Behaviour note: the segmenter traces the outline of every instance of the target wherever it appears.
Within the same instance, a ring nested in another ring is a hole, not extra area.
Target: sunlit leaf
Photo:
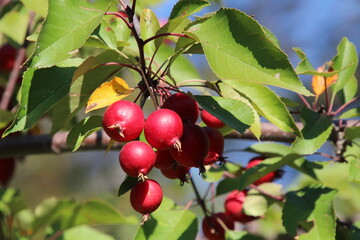
[[[102,125],[102,117],[100,116],[91,116],[84,119],[74,126],[69,133],[67,137],[67,144],[71,147],[73,152],[77,150],[85,139],[87,137],[92,133],[96,131],[101,129]]]
[[[170,20],[174,19],[178,17],[185,17],[193,14],[199,11],[206,6],[210,5],[209,4],[209,2],[204,0],[179,0],[174,6],[171,12],[169,19]]]
[[[114,77],[111,81],[101,84],[92,94],[89,99],[87,103],[86,109],[86,113],[91,111],[105,107],[110,105],[115,102],[120,100],[123,99],[131,94],[134,90],[129,88],[128,84],[123,79],[118,77]]]
[[[285,53],[279,49],[273,41],[266,34],[260,24],[251,17],[240,11],[235,9],[221,9],[207,19],[196,24],[187,29],[198,37],[203,48],[208,62],[212,70],[219,78],[237,81],[244,81],[270,85],[284,88],[306,95],[312,95],[302,84],[289,61]]]

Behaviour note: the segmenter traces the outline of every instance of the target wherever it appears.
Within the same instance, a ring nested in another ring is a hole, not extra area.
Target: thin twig
[[[192,39],[192,38],[184,34],[176,33],[161,33],[163,34],[159,34],[149,38],[145,40],[144,41],[144,45],[151,41],[156,39],[160,37],[169,36],[173,36],[184,37]]]
[[[356,97],[352,99],[338,108],[336,111],[332,112],[331,111],[331,116],[335,116],[344,110],[346,107],[360,99],[360,96],[359,96],[357,97]]]
[[[304,98],[305,97],[300,94],[297,94],[300,99],[304,104],[307,108],[311,109],[311,104],[310,106],[309,102]]]
[[[260,188],[256,185],[252,184],[250,184],[250,188],[254,189],[260,193],[261,194],[268,197],[273,199],[277,201],[284,202],[285,200],[283,196],[276,196],[268,193]]]

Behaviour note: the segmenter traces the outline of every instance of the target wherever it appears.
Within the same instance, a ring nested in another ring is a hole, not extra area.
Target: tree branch
[[[0,157],[10,157],[23,156],[37,154],[58,154],[73,151],[66,143],[66,140],[68,132],[59,132],[54,135],[43,134],[41,135],[11,135],[0,140]],[[262,134],[260,140],[265,141],[293,142],[295,139],[295,135],[288,133],[282,131],[272,124],[270,123],[262,123]],[[99,131],[92,134],[87,137],[78,151],[84,151],[107,150],[110,139],[105,132]],[[257,140],[253,134],[248,130],[241,134],[239,132],[233,131],[225,136],[226,139],[240,139]],[[345,125],[351,127],[360,123],[357,120],[347,120]],[[124,143],[115,143],[110,150],[120,150]],[[297,123],[297,127],[302,128],[302,123]]]

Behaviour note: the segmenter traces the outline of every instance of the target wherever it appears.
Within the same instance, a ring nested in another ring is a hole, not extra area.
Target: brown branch
[[[41,135],[11,135],[4,138],[0,139],[0,157],[7,157],[22,156],[38,154],[58,154],[73,151],[66,143],[66,140],[68,132],[59,132],[54,135],[43,134]],[[260,140],[265,141],[270,141],[291,142],[295,140],[295,135],[288,133],[282,131],[272,124],[270,123],[262,123],[262,135]],[[103,131],[98,131],[87,137],[78,151],[90,151],[101,150],[105,151],[107,149],[110,139]],[[243,135],[235,131],[234,131],[225,136],[226,139],[240,139],[257,140],[251,132],[247,130]],[[345,125],[351,127],[355,124],[360,124],[357,120],[348,120]],[[111,149],[112,150],[120,150],[124,143],[115,143]],[[301,130],[302,126],[302,123],[296,123]]]

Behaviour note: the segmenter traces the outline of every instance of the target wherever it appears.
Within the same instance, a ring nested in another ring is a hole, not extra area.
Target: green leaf
[[[347,38],[343,38],[339,44],[337,49],[339,53],[332,59],[334,71],[339,70],[348,67],[339,73],[337,81],[332,86],[332,96],[331,100],[333,103],[335,96],[339,91],[343,89],[347,82],[351,80],[355,73],[357,68],[358,60],[358,56],[355,45],[348,40]]]
[[[358,138],[353,140],[353,144],[352,145],[348,145],[344,154],[342,155],[347,156],[346,159],[349,163],[349,175],[348,180],[352,182],[356,182],[360,183],[360,149],[358,145],[359,143],[360,145],[360,139]]]
[[[342,90],[339,93],[339,98],[340,100],[343,104],[348,102],[354,98],[356,96],[358,88],[358,81],[356,77],[354,75],[344,86]]]
[[[217,168],[213,168],[211,167],[203,174],[202,175],[203,179],[208,182],[216,182],[222,179],[224,172],[227,170],[225,164],[224,164]]]
[[[269,156],[284,156],[295,152],[291,147],[283,144],[271,142],[265,142],[263,143],[259,143],[251,145],[247,150],[252,152],[259,153],[262,155]],[[309,161],[302,157],[294,161],[295,162],[288,163],[289,166],[311,177],[316,180],[318,179],[315,172],[316,169],[321,169],[323,166],[312,161]]]
[[[137,183],[138,182],[138,178],[127,175],[125,179],[121,184],[118,191],[118,196],[120,196],[131,190]]]
[[[197,230],[198,224],[196,215],[192,212],[188,210],[176,209],[171,210],[158,210],[151,214],[152,219],[147,222],[139,228],[134,239],[138,240],[194,240],[196,237],[198,229]]]
[[[76,0],[71,0],[67,1],[49,1],[49,12],[40,32],[31,63],[31,68],[42,68],[52,66],[72,56],[72,52],[81,47],[90,35],[99,24],[104,15],[104,14],[110,3],[107,1],[100,0],[96,1]]]
[[[154,12],[149,9],[144,9],[140,17],[140,28],[141,38],[144,40],[149,39],[147,38],[153,37],[160,28],[160,25],[158,20]],[[144,47],[145,52],[150,58],[154,54],[156,49],[155,45],[155,41],[152,41],[147,43]]]
[[[331,119],[326,117],[307,108],[303,107],[301,113],[302,118],[304,123],[304,127],[301,131],[304,138],[297,138],[293,144],[292,147],[295,151],[301,154],[312,154],[318,150],[327,140],[333,128],[333,125]]]
[[[95,57],[91,57],[84,62],[75,72],[73,78],[73,82],[69,91],[69,94],[63,98],[60,102],[53,107],[52,115],[53,123],[52,132],[56,132],[66,126],[79,110],[82,110],[85,106],[92,92],[102,83],[110,79],[124,67],[115,65],[98,67],[93,69],[91,68],[104,63],[109,62],[130,63],[122,57],[116,51],[108,50]]]
[[[0,129],[2,129],[6,127],[10,122],[11,124],[11,120],[12,122],[15,116],[15,113],[8,111],[4,110],[0,110]]]
[[[254,83],[246,82],[241,82],[225,80],[223,82],[229,85],[248,99],[252,104],[258,112],[259,114],[263,116],[275,125],[285,132],[289,132],[293,133],[298,136],[301,136],[301,132],[297,127],[294,120],[285,105],[277,95],[271,90],[266,86]]]
[[[356,127],[347,127],[345,130],[345,135],[346,139],[351,140],[356,139],[354,138],[359,138],[360,136],[360,126]]]
[[[67,137],[67,144],[71,147],[73,152],[77,150],[85,139],[87,137],[92,133],[102,128],[102,117],[100,116],[90,116],[85,118],[73,127],[69,133]]]
[[[287,156],[281,157],[268,158],[260,163],[260,164],[246,170],[239,178],[227,178],[218,183],[217,190],[217,195],[220,195],[229,192],[233,190],[242,190],[258,179],[266,175],[271,172],[275,171],[283,166],[292,162],[302,157],[297,154],[288,154]]]
[[[203,48],[210,67],[217,76],[222,79],[251,82],[276,86],[291,90],[307,96],[312,95],[302,84],[297,75],[294,71],[285,53],[278,48],[267,36],[262,27],[251,17],[240,11],[233,9],[220,9],[216,14],[194,26],[190,27],[188,31],[192,32],[198,37]]]
[[[243,204],[244,213],[250,216],[263,216],[266,212],[268,210],[269,206],[273,201],[272,201],[267,197],[262,194],[258,191],[254,189],[252,189],[248,191],[247,195]],[[270,194],[274,196],[281,196],[281,191],[282,185],[277,184],[273,183],[264,183],[259,186],[259,190],[260,189],[268,194]]]
[[[70,87],[72,76],[76,68],[76,66],[80,64],[79,61],[75,61],[66,67],[61,67],[55,66],[51,68],[41,69],[30,68],[24,73],[21,91],[21,102],[15,119],[9,128],[5,131],[4,136],[14,132],[29,129],[55,104],[62,98],[68,94]]]
[[[88,200],[82,203],[78,203],[73,213],[65,213],[63,217],[63,222],[62,224],[64,229],[70,228],[74,226],[86,224],[86,225],[123,224],[137,224],[137,219],[134,217],[125,217],[122,213],[118,211],[118,209],[106,202],[102,200]]]
[[[185,17],[180,17],[169,21],[156,32],[156,36],[157,35],[165,33],[179,33],[183,32],[185,28],[189,25],[190,21],[190,20]],[[166,38],[167,37],[160,37],[155,40],[155,44],[156,48],[159,48],[160,46]]]
[[[221,92],[224,97],[238,100],[243,102],[247,104],[252,110],[254,118],[254,122],[252,124],[249,129],[254,135],[257,139],[260,139],[261,135],[261,122],[260,117],[249,100],[242,96],[229,85],[224,83],[225,82],[221,82],[216,85],[220,88]]]
[[[346,119],[350,118],[359,117],[360,115],[360,107],[358,108],[354,108],[350,109],[339,116],[338,119]]]
[[[107,49],[112,49],[117,50],[117,44],[116,37],[115,33],[113,29],[107,21],[103,19],[101,22],[101,23],[95,30],[91,36],[91,38],[95,41],[99,41],[102,46],[102,48]]]
[[[308,59],[305,53],[299,48],[293,48],[293,49],[300,59],[301,61],[295,69],[296,73],[298,74],[302,74],[310,72],[316,72],[316,71]]]
[[[288,192],[286,195],[286,201],[283,210],[283,217],[282,215],[283,224],[289,234],[293,236],[297,236],[297,229],[300,224],[305,221],[313,221],[314,225],[312,229],[308,233],[301,235],[299,239],[309,239],[314,240],[319,239],[335,239],[335,228],[336,226],[333,200],[337,192],[336,190],[320,186],[310,186],[297,191]]]
[[[17,44],[21,46],[24,42],[26,35],[28,24],[29,19],[28,14],[28,12],[23,9],[19,11],[14,10],[9,12],[1,18],[0,25],[0,33],[4,34],[5,35],[13,41],[17,43]]]
[[[249,234],[247,231],[227,231],[226,230],[225,235],[226,240],[263,240],[263,238],[261,237]]]
[[[28,10],[34,11],[34,12],[42,17],[46,17],[48,8],[48,0],[39,0],[35,1],[31,0],[21,0],[21,1]]]
[[[88,226],[77,226],[64,231],[62,238],[64,240],[71,240],[75,239],[78,240],[115,240],[115,238],[98,230],[95,229]]]
[[[209,5],[210,5],[208,1],[202,0],[179,0],[174,6],[171,12],[169,19],[170,20],[180,17],[186,17],[198,12],[203,8]]]
[[[231,99],[220,97],[210,96],[206,96],[194,95],[195,98],[202,108],[206,110],[229,126],[238,131],[242,133],[253,123],[254,119],[253,113],[251,108],[245,103],[241,101],[235,99]]]

